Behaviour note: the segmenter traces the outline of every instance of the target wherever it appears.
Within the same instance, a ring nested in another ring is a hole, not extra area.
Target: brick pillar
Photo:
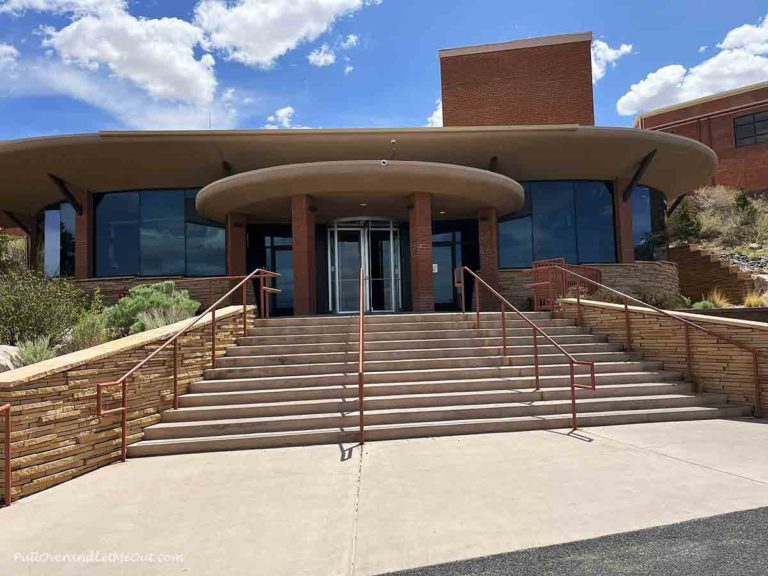
[[[75,191],[74,193],[82,208],[82,213],[75,216],[75,278],[80,279],[86,279],[93,277],[93,235],[92,231],[93,213],[93,195],[86,191]]]
[[[616,244],[617,261],[621,263],[631,263],[635,262],[634,253],[633,230],[632,223],[632,201],[631,197],[626,201],[623,200],[624,190],[630,182],[630,178],[617,178],[614,182],[614,203]]]
[[[250,272],[246,270],[246,232],[247,216],[240,214],[228,214],[226,222],[226,241],[227,263],[227,275],[232,276],[243,276]]]
[[[292,243],[294,270],[294,315],[314,314],[316,309],[315,224],[314,211],[311,198],[307,195],[298,195],[292,197]]]
[[[498,247],[498,217],[495,208],[484,208],[478,211],[478,232],[479,254],[479,274],[481,278],[496,290],[499,290]],[[499,309],[500,304],[498,300],[486,290],[481,289],[481,309],[495,311]]]
[[[410,238],[410,254],[412,309],[417,312],[430,312],[434,310],[432,243],[432,228],[431,195],[427,193],[416,193],[411,198],[411,205],[409,214]]]

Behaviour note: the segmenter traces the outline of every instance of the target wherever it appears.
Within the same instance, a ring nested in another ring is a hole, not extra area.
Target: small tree
[[[668,220],[668,226],[670,239],[684,242],[688,242],[699,239],[702,233],[702,226],[698,216],[689,205],[688,198],[684,198]]]

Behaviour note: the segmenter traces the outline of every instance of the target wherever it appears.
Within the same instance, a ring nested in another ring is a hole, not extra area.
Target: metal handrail
[[[628,304],[630,300],[644,307],[652,310],[662,315],[673,319],[683,324],[686,350],[686,362],[687,378],[694,382],[690,341],[689,328],[692,327],[712,336],[721,341],[735,346],[751,354],[753,362],[753,372],[755,391],[755,416],[762,416],[762,393],[759,373],[758,356],[768,356],[765,352],[751,347],[670,312],[644,302],[639,299],[597,282],[560,266],[554,266],[550,268],[559,269],[562,273],[569,274],[578,278],[576,293],[577,309],[577,317],[580,324],[582,320],[580,289],[582,281],[588,282],[623,298],[625,315],[625,337],[627,350],[631,350],[632,344],[630,312]]]
[[[534,368],[536,391],[540,390],[540,369],[537,337],[542,336],[567,358],[570,368],[570,389],[572,420],[572,429],[578,429],[576,403],[576,388],[595,390],[596,385],[595,362],[588,360],[578,360],[547,334],[531,320],[488,284],[478,275],[467,267],[463,266],[455,269],[454,276],[454,286],[461,289],[462,314],[466,317],[464,272],[469,274],[501,302],[502,336],[502,355],[507,357],[506,318],[506,307],[510,309],[533,329]],[[589,366],[590,372],[590,386],[577,384],[575,377],[575,365]],[[475,289],[476,329],[480,329],[480,304],[479,289]]]
[[[173,344],[174,364],[173,387],[173,408],[178,410],[178,374],[179,338],[183,335],[209,314],[211,315],[211,366],[215,368],[216,352],[216,310],[218,306],[236,291],[242,288],[243,337],[247,334],[247,282],[258,275],[260,286],[261,300],[260,313],[262,317],[268,317],[265,292],[281,292],[264,284],[265,279],[280,276],[279,273],[259,268],[246,276],[223,296],[202,313],[194,318],[146,357],[116,381],[101,383],[96,384],[96,393],[97,413],[98,417],[119,413],[121,414],[121,461],[125,462],[127,454],[127,429],[128,395],[127,382],[130,377],[171,344]],[[103,409],[103,389],[111,386],[121,386],[121,403],[119,407],[107,410]]]
[[[12,502],[11,475],[11,405],[8,403],[0,406],[0,413],[5,413],[4,448],[5,459],[4,462],[4,498],[5,506],[10,506]]]
[[[365,443],[364,420],[364,392],[365,370],[365,300],[364,296],[365,272],[361,266],[359,281],[359,295],[358,348],[358,402],[359,424],[360,444]]]

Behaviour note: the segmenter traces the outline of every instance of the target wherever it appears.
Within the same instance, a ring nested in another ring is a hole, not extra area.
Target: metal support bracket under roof
[[[628,185],[623,192],[623,199],[625,202],[629,200],[634,189],[639,183],[645,172],[653,160],[658,150],[654,149],[641,160],[638,167]]]
[[[686,196],[688,194],[683,194],[675,199],[671,206],[668,208],[667,213],[666,212],[667,217],[671,216],[672,214],[683,200]]]
[[[53,174],[48,173],[49,177],[57,187],[62,195],[73,207],[78,215],[83,215],[83,207],[71,191],[68,184],[64,180]]]
[[[13,213],[9,211],[3,210],[4,214],[19,228],[26,234],[31,237],[32,232],[31,228],[24,222],[22,218]]]

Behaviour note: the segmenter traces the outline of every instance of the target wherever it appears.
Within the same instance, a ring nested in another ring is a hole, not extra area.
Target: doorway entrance
[[[401,309],[401,283],[400,238],[399,230],[391,220],[383,219],[364,219],[354,218],[337,220],[328,227],[328,253],[329,307],[331,311],[338,313],[353,313],[359,311],[359,276],[361,267],[365,271],[364,293],[364,305],[367,312],[394,312]]]

